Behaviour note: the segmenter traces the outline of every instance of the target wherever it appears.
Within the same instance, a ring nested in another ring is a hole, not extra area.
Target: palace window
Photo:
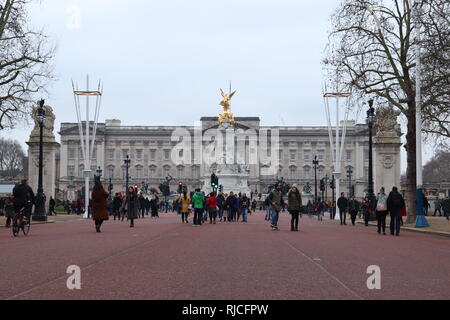
[[[152,161],[156,161],[156,150],[150,150],[150,160]]]
[[[74,160],[75,158],[75,149],[68,149],[68,159],[70,160]]]
[[[297,179],[297,169],[295,167],[291,167],[289,173],[289,179],[292,180]]]
[[[281,161],[283,160],[283,150],[279,150],[278,160]]]
[[[114,161],[115,155],[115,154],[114,150],[109,150],[108,153],[108,158],[110,161]]]
[[[142,179],[143,177],[143,171],[142,167],[137,167],[136,170],[136,179]]]
[[[352,162],[353,158],[353,152],[351,151],[347,151],[347,162]]]
[[[112,167],[111,166],[108,170],[108,177],[112,179],[114,179],[114,168]]]
[[[75,177],[75,167],[73,166],[68,166],[68,171],[67,169],[68,175],[68,177]]]
[[[164,178],[169,176],[170,174],[170,167],[165,167],[164,170]]]
[[[192,179],[195,180],[199,179],[199,169],[197,167],[193,167],[192,170]]]
[[[170,161],[170,150],[164,150],[164,160],[166,161]]]
[[[295,151],[291,151],[290,154],[290,160],[292,161],[296,161],[297,157],[297,152]]]
[[[150,174],[150,179],[156,179],[156,168],[152,167],[151,169],[150,167],[150,172],[149,176]]]
[[[136,160],[138,161],[142,161],[142,159],[143,151],[141,150],[136,150]]]
[[[184,178],[184,167],[178,167],[177,170],[177,177],[179,180],[183,180]]]
[[[305,180],[309,180],[310,178],[310,171],[309,169],[305,169],[304,172],[304,178]]]
[[[321,151],[318,151],[318,160],[320,161],[324,161],[325,159],[325,155],[323,150],[319,150]]]
[[[310,161],[311,157],[311,152],[309,151],[304,151],[304,161]]]

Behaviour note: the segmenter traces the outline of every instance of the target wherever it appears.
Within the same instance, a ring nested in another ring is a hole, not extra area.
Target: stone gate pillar
[[[57,175],[56,160],[56,153],[58,152],[60,145],[56,142],[54,132],[53,134],[55,117],[53,110],[50,106],[44,106],[46,118],[43,130],[43,187],[46,200],[46,213],[48,210],[50,196],[55,199],[55,188]],[[27,143],[28,147],[28,178],[30,186],[36,194],[38,189],[39,161],[39,125],[36,119],[37,107],[33,108],[32,117],[35,123],[35,126]]]
[[[400,188],[401,178],[401,145],[402,147],[400,127],[397,121],[398,113],[391,107],[386,107],[377,109],[376,135],[374,139],[374,177],[375,193],[376,195],[383,186],[386,190],[386,194],[389,194],[394,186]]]

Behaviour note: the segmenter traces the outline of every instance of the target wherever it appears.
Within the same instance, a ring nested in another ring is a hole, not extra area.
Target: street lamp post
[[[369,178],[368,187],[368,195],[371,203],[372,203],[374,196],[374,191],[373,168],[373,128],[375,121],[375,108],[373,107],[374,101],[371,99],[369,102],[369,109],[367,112],[367,122],[369,129],[369,175],[368,180]]]
[[[317,171],[319,163],[318,158],[316,155],[315,158],[313,161],[314,168],[315,172],[315,201],[317,201],[318,197],[318,193],[317,176]]]
[[[126,194],[128,192],[129,184],[129,168],[131,161],[129,156],[127,153],[126,160],[125,158],[124,163],[126,167],[126,175],[125,180],[126,178],[126,192],[125,190]]]
[[[331,181],[330,186],[332,193],[332,206],[331,211],[332,209],[331,216],[331,220],[334,220],[336,215],[337,209],[337,204],[335,204],[335,196],[336,182],[335,177],[333,174]]]
[[[351,198],[354,194],[353,195],[352,181],[353,171],[350,167],[347,172],[347,176],[349,183],[349,195]]]
[[[103,169],[102,171],[101,167],[97,167],[99,168],[96,170],[97,176],[97,178],[100,182],[103,174]]]
[[[47,216],[45,212],[45,198],[43,187],[43,130],[46,118],[44,107],[45,101],[41,100],[39,103],[39,107],[37,111],[37,120],[39,124],[40,131],[39,150],[39,161],[38,184],[37,197],[35,206],[35,210],[33,218],[33,221],[47,221]]]

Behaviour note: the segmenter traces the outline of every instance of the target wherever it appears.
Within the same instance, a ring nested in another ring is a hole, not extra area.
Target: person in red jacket
[[[210,223],[211,224],[216,224],[217,214],[217,198],[214,192],[213,192],[207,200],[206,205],[209,213]]]

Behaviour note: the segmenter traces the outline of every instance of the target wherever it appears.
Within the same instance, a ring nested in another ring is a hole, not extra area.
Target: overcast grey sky
[[[33,25],[44,29],[57,46],[55,69],[57,79],[48,90],[47,103],[54,108],[57,118],[56,129],[63,122],[76,122],[71,83],[72,78],[84,87],[86,73],[90,74],[92,81],[103,79],[105,89],[100,121],[116,118],[126,125],[192,125],[203,116],[215,116],[219,114],[220,88],[227,88],[229,79],[233,81],[233,87],[239,91],[232,102],[234,116],[260,116],[263,125],[326,125],[322,95],[323,75],[321,66],[329,25],[329,18],[340,0],[229,0],[223,1],[207,0],[45,0],[29,9]],[[25,143],[32,128],[19,128],[4,134]],[[429,159],[432,153],[427,149],[425,159]],[[405,154],[403,154],[403,171],[406,167]],[[78,10],[81,18],[77,22]]]

